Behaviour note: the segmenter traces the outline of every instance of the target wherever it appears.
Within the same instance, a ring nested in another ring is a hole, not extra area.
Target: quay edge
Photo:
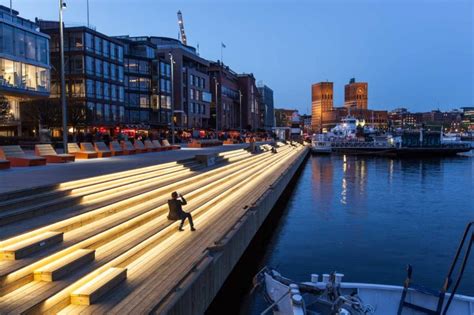
[[[309,148],[306,147],[299,156],[269,188],[248,210],[222,238],[215,242],[215,246],[208,248],[208,254],[199,262],[195,266],[170,293],[166,298],[156,305],[150,314],[167,314],[174,315],[203,314],[215,297],[263,223],[274,207],[279,198],[309,155]]]

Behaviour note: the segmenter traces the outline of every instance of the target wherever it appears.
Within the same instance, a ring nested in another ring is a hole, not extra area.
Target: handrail
[[[442,292],[446,292],[452,284],[452,275],[459,259],[462,251],[465,246],[468,235],[471,229],[474,225],[474,221],[467,224],[462,238],[457,250],[454,258],[450,267],[443,286]],[[455,282],[453,289],[444,309],[442,314],[446,315],[448,309],[452,301],[461,281],[470,253],[472,246],[474,243],[474,227],[468,244],[466,251],[460,267],[458,276]],[[440,299],[439,304],[443,304],[443,299]]]

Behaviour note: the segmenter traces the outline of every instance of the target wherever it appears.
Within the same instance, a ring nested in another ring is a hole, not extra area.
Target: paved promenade
[[[40,186],[49,185],[101,175],[144,167],[169,162],[191,158],[198,154],[202,154],[214,152],[223,152],[247,147],[249,144],[238,144],[234,145],[229,145],[199,149],[191,148],[184,148],[178,150],[139,154],[127,156],[122,156],[99,159],[83,160],[77,160],[73,163],[61,164],[49,164],[45,166],[29,167],[13,167],[8,170],[4,170],[0,171],[0,194],[17,190],[21,190]]]

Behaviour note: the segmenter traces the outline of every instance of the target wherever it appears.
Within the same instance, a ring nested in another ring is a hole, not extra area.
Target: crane
[[[182,14],[180,10],[177,13],[178,20],[178,24],[180,29],[181,36],[181,40],[184,45],[187,45],[187,41],[185,32],[184,28],[184,24]]]

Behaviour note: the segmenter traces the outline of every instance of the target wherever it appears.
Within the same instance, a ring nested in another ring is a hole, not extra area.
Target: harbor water
[[[440,289],[466,224],[474,219],[474,158],[464,156],[430,159],[396,159],[353,156],[333,155],[329,156],[311,156],[306,163],[270,239],[259,254],[258,265],[274,267],[287,277],[297,281],[309,281],[312,273],[322,274],[337,271],[345,274],[344,281],[402,285],[406,275],[405,267],[409,262],[414,268],[413,278],[415,282],[436,289]],[[240,314],[259,314],[268,306],[259,292],[249,290],[241,303]],[[467,266],[458,294],[474,295],[474,252]]]

